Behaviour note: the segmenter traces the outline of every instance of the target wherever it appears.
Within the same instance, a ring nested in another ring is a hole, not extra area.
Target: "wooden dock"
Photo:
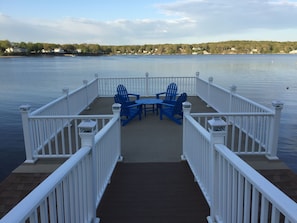
[[[105,193],[102,201],[97,210],[97,214],[100,218],[100,222],[105,223],[122,222],[133,223],[166,222],[177,223],[181,222],[185,223],[196,222],[207,222],[205,217],[209,216],[209,208],[198,186],[195,182],[191,172],[186,162],[177,162],[173,163],[119,163],[115,171],[111,183]]]
[[[118,163],[109,185],[97,210],[97,216],[104,222],[206,222],[206,218],[209,214],[209,208],[186,162],[179,159],[182,152],[182,127],[167,119],[161,121],[157,115],[149,114],[140,121],[136,119],[122,129],[122,154],[124,158],[123,163]],[[0,218],[4,215],[53,171],[66,160],[50,160],[41,159],[35,164],[24,164],[19,167],[6,179],[0,185]],[[285,164],[280,161],[270,161],[263,157],[246,157],[242,158],[293,199],[297,202],[297,175],[290,171]],[[113,98],[99,98],[92,104],[91,109],[84,112],[84,114],[110,114]],[[188,99],[192,104],[192,112],[214,112],[197,97]]]

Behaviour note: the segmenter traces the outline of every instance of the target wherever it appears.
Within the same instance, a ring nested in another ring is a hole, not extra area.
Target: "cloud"
[[[182,1],[178,1],[170,4],[161,4],[156,6],[167,15],[176,16],[181,16],[185,18],[190,18],[196,21],[196,28],[204,30],[204,34],[218,34],[216,35],[225,34],[231,32],[239,32],[246,31],[250,29],[272,29],[295,28],[296,26],[295,22],[297,18],[297,7],[288,7],[291,6],[297,6],[297,2],[282,1],[248,0],[243,1],[233,0],[226,1],[216,0],[186,0]]]
[[[142,44],[151,43],[191,43],[228,40],[257,38],[261,40],[276,40],[283,41],[290,40],[292,41],[297,39],[297,29],[295,23],[297,19],[297,1],[273,0],[244,0],[240,1],[236,0],[179,0],[169,3],[155,5],[156,10],[163,14],[164,19],[157,19],[151,18],[130,20],[128,19],[122,19],[107,21],[85,18],[66,17],[58,20],[36,20],[32,19],[24,20],[19,20],[0,13],[0,39],[7,39],[13,41],[49,42],[64,43],[96,43],[104,45]]]

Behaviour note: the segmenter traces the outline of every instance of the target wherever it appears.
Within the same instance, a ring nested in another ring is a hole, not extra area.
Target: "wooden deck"
[[[209,216],[209,209],[203,195],[194,179],[190,170],[186,162],[167,163],[119,163],[115,171],[110,184],[105,193],[102,201],[97,210],[97,214],[100,218],[100,222],[105,223],[113,223],[117,222],[130,223],[169,222],[174,223],[207,222],[205,217]]]
[[[124,158],[123,162],[118,164],[97,211],[98,217],[104,222],[206,222],[206,218],[209,214],[209,209],[193,176],[186,162],[180,160],[182,141],[182,127],[166,119],[161,121],[155,114],[149,114],[140,121],[136,119],[122,129],[122,154]],[[24,164],[19,167],[6,179],[0,183],[0,219],[27,194],[61,164],[64,160],[47,161],[43,159],[33,165]],[[297,175],[292,172],[280,161],[269,161],[264,158],[243,157],[247,162],[294,200],[297,201]],[[112,98],[99,98],[93,103],[90,110],[85,111],[84,114],[111,114]],[[198,98],[189,98],[193,105],[192,112],[211,112],[214,111]]]

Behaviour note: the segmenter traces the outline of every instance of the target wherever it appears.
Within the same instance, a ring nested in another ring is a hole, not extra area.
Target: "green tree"
[[[11,43],[7,40],[3,40],[1,41],[0,42],[0,53],[3,54],[4,53],[6,49],[11,47]]]

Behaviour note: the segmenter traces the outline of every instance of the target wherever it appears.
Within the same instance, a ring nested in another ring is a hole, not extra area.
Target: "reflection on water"
[[[272,100],[279,100],[284,101],[284,108],[282,112],[279,143],[279,156],[292,168],[297,172],[296,158],[297,154],[297,103],[296,99],[297,91],[297,55],[204,55],[194,56],[126,56],[78,57],[35,57],[13,58],[0,58],[0,134],[1,138],[0,153],[0,180],[25,159],[20,116],[18,108],[21,104],[30,104],[33,110],[62,95],[62,89],[66,87],[72,90],[82,85],[82,80],[92,80],[96,73],[101,77],[117,76],[122,77],[144,76],[147,71],[150,76],[194,76],[196,72],[200,72],[200,77],[206,80],[212,75],[215,83],[227,89],[234,83],[237,87],[237,92],[242,95],[272,109]]]

